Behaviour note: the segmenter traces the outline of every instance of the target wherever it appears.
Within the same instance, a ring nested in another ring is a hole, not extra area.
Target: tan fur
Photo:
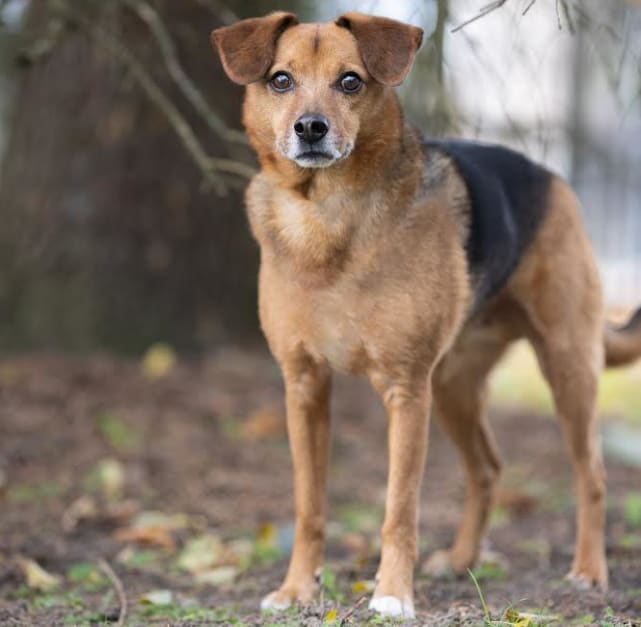
[[[605,481],[598,436],[596,410],[597,380],[604,361],[603,310],[597,268],[580,220],[577,198],[561,179],[552,180],[545,221],[511,279],[499,296],[467,322],[472,296],[464,247],[469,229],[469,201],[464,183],[448,159],[432,155],[424,172],[419,140],[403,120],[396,94],[386,83],[395,84],[407,73],[421,38],[417,28],[350,13],[333,24],[295,24],[294,19],[278,14],[260,26],[264,47],[251,32],[257,56],[272,55],[262,78],[248,84],[242,117],[262,170],[251,182],[246,197],[251,228],[261,247],[259,298],[261,324],[271,349],[281,367],[286,382],[287,420],[295,473],[296,535],[291,563],[282,587],[267,599],[272,606],[281,607],[295,601],[308,602],[316,591],[315,575],[323,560],[325,499],[328,454],[330,370],[368,375],[389,413],[389,474],[381,560],[374,598],[393,597],[411,605],[413,568],[417,555],[418,498],[426,451],[429,413],[432,407],[464,457],[468,491],[462,523],[451,551],[436,553],[428,562],[427,569],[465,571],[477,558],[501,464],[484,414],[487,375],[510,342],[522,336],[531,339],[554,394],[576,470],[579,497],[576,554],[571,576],[591,584],[607,585],[604,545]],[[322,112],[331,122],[339,150],[354,147],[346,158],[324,168],[303,168],[284,156],[282,147],[296,119],[306,112]],[[360,93],[348,96],[335,89],[337,78],[346,71],[356,71],[367,83]],[[296,79],[296,89],[284,94],[274,93],[264,79],[284,69]],[[213,34],[227,68],[236,51],[224,44],[235,39],[232,25]],[[371,44],[391,30],[398,45],[379,59]],[[230,76],[237,80],[243,69],[237,65]],[[286,26],[274,45],[274,35],[286,20]]]

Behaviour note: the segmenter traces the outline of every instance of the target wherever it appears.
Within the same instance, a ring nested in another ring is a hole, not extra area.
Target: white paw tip
[[[276,611],[288,609],[291,605],[291,602],[287,600],[280,600],[280,601],[276,599],[277,593],[273,592],[262,599],[260,605],[262,611],[276,610]]]
[[[565,577],[566,582],[567,581],[580,591],[587,591],[593,589],[605,591],[607,588],[607,584],[600,583],[587,575],[580,573],[569,572]]]
[[[374,610],[383,615],[407,618],[414,618],[415,614],[413,602],[409,599],[401,600],[400,598],[393,596],[372,597],[368,608]]]

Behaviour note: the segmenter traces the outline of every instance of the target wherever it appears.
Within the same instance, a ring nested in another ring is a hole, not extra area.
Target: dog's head
[[[212,41],[219,53],[224,69],[231,80],[247,87],[244,111],[244,122],[250,137],[260,156],[289,160],[304,168],[327,167],[347,158],[359,141],[375,137],[384,112],[383,102],[391,87],[400,84],[409,72],[422,39],[422,29],[389,19],[352,13],[341,16],[334,23],[316,24],[299,24],[294,13],[276,12],[265,17],[249,19],[212,31]]]

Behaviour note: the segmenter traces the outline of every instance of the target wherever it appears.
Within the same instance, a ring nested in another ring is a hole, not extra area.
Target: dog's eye
[[[285,72],[276,72],[272,77],[269,82],[270,86],[277,92],[283,92],[287,91],[293,87],[293,80],[291,76]]]
[[[363,84],[362,79],[355,73],[351,72],[344,75],[340,80],[339,84],[342,91],[349,94],[358,92],[361,88]]]

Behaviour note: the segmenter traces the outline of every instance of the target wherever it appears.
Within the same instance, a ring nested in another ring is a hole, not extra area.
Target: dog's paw
[[[307,585],[299,585],[295,586],[285,585],[279,589],[269,594],[262,599],[260,606],[262,611],[280,611],[285,610],[295,604],[299,604],[303,605],[311,602],[316,594],[318,588],[317,583],[313,582]]]
[[[369,608],[385,616],[398,617],[407,619],[411,619],[415,617],[415,613],[413,601],[407,597],[403,599],[393,596],[374,596],[369,603]]]
[[[606,591],[608,587],[607,574],[607,570],[603,568],[599,569],[594,569],[594,572],[587,570],[580,569],[575,567],[565,576],[565,580],[569,582],[577,589],[583,591],[595,589]]]
[[[466,572],[468,568],[474,567],[474,560],[458,558],[451,550],[439,550],[430,555],[424,563],[421,568],[422,573],[435,578],[447,579]]]

